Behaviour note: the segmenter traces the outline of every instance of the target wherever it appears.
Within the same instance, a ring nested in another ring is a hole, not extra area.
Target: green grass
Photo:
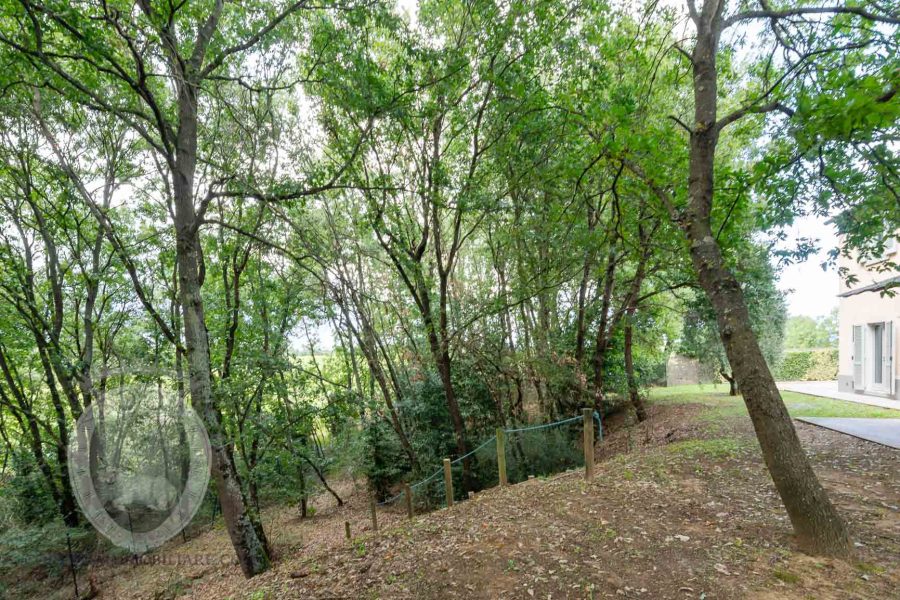
[[[785,583],[791,584],[795,584],[800,582],[801,578],[795,574],[782,569],[775,569],[773,572],[773,576],[781,581]]]
[[[749,445],[745,442],[732,438],[717,438],[713,439],[706,439],[688,440],[672,443],[665,447],[668,452],[694,460],[702,456],[715,459],[725,459],[735,457],[742,451],[747,449]]]
[[[652,388],[649,395],[652,402],[660,404],[699,403],[716,409],[712,417],[747,415],[742,397],[732,397],[728,395],[728,386],[724,384],[704,384],[657,388]],[[791,416],[822,417],[871,418],[900,418],[900,411],[786,391],[781,391],[782,397]]]

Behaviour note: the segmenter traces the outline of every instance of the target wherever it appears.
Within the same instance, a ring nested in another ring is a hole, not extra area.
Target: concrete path
[[[900,400],[891,399],[877,396],[842,392],[838,391],[838,385],[836,381],[826,381],[822,382],[781,382],[777,384],[780,389],[815,396],[828,398],[869,405],[892,409],[900,410]]]
[[[860,418],[832,418],[796,417],[797,420],[847,434],[865,440],[873,442],[900,450],[900,419]]]

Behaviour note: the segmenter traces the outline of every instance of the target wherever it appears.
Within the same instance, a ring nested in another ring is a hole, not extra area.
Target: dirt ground
[[[221,525],[185,543],[175,542],[157,552],[171,563],[174,557],[211,556],[220,559],[189,567],[159,564],[94,568],[91,575],[100,598],[303,599],[606,598],[890,599],[900,597],[900,452],[813,426],[796,423],[819,476],[850,525],[856,554],[850,562],[810,557],[794,551],[789,522],[764,467],[747,417],[720,417],[701,404],[654,405],[647,423],[628,428],[612,420],[613,432],[597,450],[596,478],[586,484],[581,470],[480,493],[472,500],[407,521],[401,507],[379,510],[380,532],[372,531],[364,489],[346,481],[341,487],[350,502],[339,510],[330,498],[321,497],[314,517],[301,522],[292,508],[266,511],[265,524],[277,553],[274,569],[247,582],[240,574]],[[344,539],[344,521],[351,522],[353,542]]]

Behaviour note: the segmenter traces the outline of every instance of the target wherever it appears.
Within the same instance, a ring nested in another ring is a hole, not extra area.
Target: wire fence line
[[[584,416],[580,415],[553,422],[516,428],[498,428],[498,431],[502,431],[506,434],[512,434],[537,431],[561,426],[566,424],[584,420]],[[474,449],[450,462],[451,466],[458,464],[471,457],[489,445],[497,443],[497,437],[489,437]],[[409,490],[413,491],[433,481],[444,474],[444,468],[441,467],[431,474],[419,481],[409,485]],[[598,441],[602,442],[603,438],[602,422],[598,411],[594,410],[593,419],[596,425],[595,433],[598,437]],[[377,504],[377,506],[388,506],[405,496],[403,491]]]

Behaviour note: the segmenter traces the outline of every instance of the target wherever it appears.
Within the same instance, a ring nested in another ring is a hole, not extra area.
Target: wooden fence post
[[[443,460],[445,488],[447,508],[451,507],[453,504],[453,491],[452,470],[450,458],[446,458]]]
[[[70,535],[67,528],[66,533],[68,555],[73,581],[75,595],[76,599],[81,597],[79,592],[76,569],[74,561],[71,542]]]
[[[375,498],[372,498],[370,507],[373,530],[377,532],[378,531],[377,510],[377,502]]]
[[[496,428],[496,435],[497,457],[498,465],[499,483],[500,487],[508,485],[505,451],[505,432],[503,428]]]
[[[594,470],[594,454],[593,409],[589,408],[583,408],[583,426],[584,448],[585,478],[588,482],[593,478]]]
[[[412,492],[410,487],[408,483],[404,483],[404,494],[408,517],[408,519],[413,519],[413,511]]]

